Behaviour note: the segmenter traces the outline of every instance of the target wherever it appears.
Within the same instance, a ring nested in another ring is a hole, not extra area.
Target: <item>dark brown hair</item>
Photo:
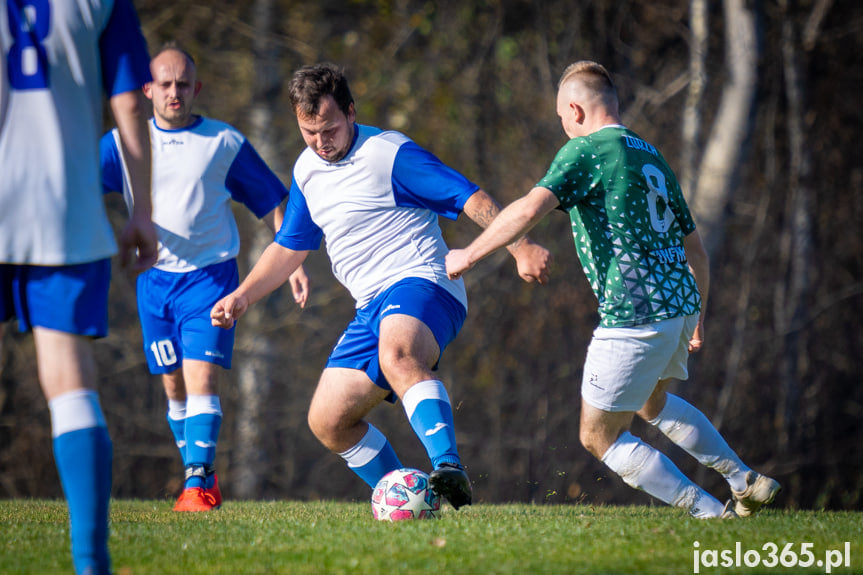
[[[350,110],[350,106],[354,101],[342,69],[332,63],[320,63],[303,67],[295,72],[289,86],[289,94],[292,107],[296,114],[306,116],[314,116],[318,114],[322,99],[329,95],[332,96],[340,110],[347,115]]]

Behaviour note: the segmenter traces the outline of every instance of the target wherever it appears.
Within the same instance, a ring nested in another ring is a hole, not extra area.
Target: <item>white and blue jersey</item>
[[[117,248],[100,193],[98,142],[102,129],[102,91],[109,97],[138,89],[150,79],[148,51],[131,0],[0,0],[0,322],[18,316],[20,330],[31,326],[87,336],[104,336],[107,332],[107,301],[110,278],[110,257]],[[112,445],[96,392],[89,389],[87,370],[74,370],[84,377],[84,382],[73,376],[47,396],[50,409],[54,457],[68,507],[72,557],[76,573],[109,573],[111,569],[107,541],[111,489]],[[73,367],[76,361],[49,356],[59,348],[55,342],[46,353],[57,366]],[[79,359],[88,357],[80,350],[74,350]],[[52,375],[42,382],[61,381]],[[47,350],[39,349],[40,363]]]
[[[244,136],[228,124],[208,118],[200,117],[188,127],[174,130],[165,130],[158,127],[153,119],[150,123],[153,174],[152,181],[152,218],[157,230],[159,245],[159,254],[155,269],[172,272],[187,272],[232,259],[238,254],[240,245],[239,231],[231,207],[231,199],[244,204],[260,219],[279,205],[288,194],[287,188],[269,168]],[[131,201],[128,175],[120,150],[119,137],[116,129],[104,135],[100,144],[104,192],[122,191],[128,205]]]
[[[445,267],[445,257],[448,251],[438,224],[438,215],[456,220],[468,198],[480,188],[402,134],[356,124],[355,140],[349,153],[338,162],[329,163],[307,148],[295,163],[291,192],[283,224],[276,236],[276,243],[297,251],[318,249],[324,237],[334,276],[351,292],[358,308],[362,308],[389,287],[404,278],[422,278],[437,284],[456,298],[466,309],[467,301],[463,280],[449,280]]]
[[[240,247],[239,233],[231,205],[232,200],[242,203],[260,219],[278,206],[288,194],[287,188],[269,168],[244,136],[227,123],[199,116],[189,127],[166,131],[150,121],[153,175],[152,196],[152,216],[159,242],[159,257],[155,266],[138,277],[137,285],[138,309],[150,371],[155,374],[172,372],[180,367],[184,358],[205,361],[230,369],[235,331],[211,326],[209,309],[238,286],[238,273],[235,259]],[[101,145],[104,192],[122,191],[128,205],[131,201],[128,173],[123,162],[117,130],[103,135]]]
[[[83,263],[111,257],[117,249],[101,196],[97,142],[103,129],[102,97],[140,89],[150,79],[148,51],[131,0],[10,0],[0,3],[0,263],[59,266]]]

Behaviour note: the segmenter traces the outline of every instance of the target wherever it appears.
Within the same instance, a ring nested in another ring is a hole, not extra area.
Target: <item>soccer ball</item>
[[[397,521],[415,519],[428,519],[438,517],[441,503],[440,497],[429,488],[429,476],[422,471],[410,468],[404,468],[389,472],[377,484],[373,492],[371,501],[373,514],[376,519],[382,521]]]

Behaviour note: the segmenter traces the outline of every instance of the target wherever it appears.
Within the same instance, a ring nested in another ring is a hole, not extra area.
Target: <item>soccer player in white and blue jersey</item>
[[[117,248],[100,193],[98,141],[102,128],[102,93],[108,95],[128,162],[136,208],[120,238],[122,262],[137,248],[136,270],[145,269],[156,260],[156,235],[150,217],[150,155],[144,102],[139,89],[149,78],[147,46],[130,0],[71,2],[63,0],[5,0],[0,3],[0,322],[17,317],[19,330],[34,333],[40,383],[49,405],[55,461],[69,508],[73,563],[77,574],[109,574],[108,513],[111,485],[112,446],[95,386],[97,374],[90,340],[108,334],[107,301],[110,277],[110,258]]]
[[[235,331],[212,327],[208,313],[215,302],[232,291],[238,284],[237,256],[240,245],[239,231],[231,208],[232,200],[243,204],[275,233],[285,213],[281,205],[289,192],[241,133],[226,123],[193,114],[193,103],[201,88],[193,58],[172,42],[161,48],[150,63],[153,80],[144,87],[144,93],[153,103],[154,118],[149,122],[153,162],[153,220],[158,229],[159,257],[155,266],[137,278],[137,297],[144,347],[150,372],[161,375],[168,402],[167,418],[185,467],[185,484],[174,511],[206,511],[220,507],[222,498],[213,466],[222,417],[222,409],[217,384],[222,371],[231,367]],[[101,146],[104,191],[123,191],[129,204],[129,187],[116,129],[103,137]],[[301,267],[292,278],[296,301],[304,306],[309,281]]]
[[[294,74],[290,88],[291,101],[307,148],[296,162],[285,220],[275,239],[237,290],[216,304],[212,311],[213,323],[228,328],[255,302],[284,283],[290,274],[324,238],[335,276],[356,299],[356,315],[332,351],[312,399],[308,419],[312,431],[326,447],[342,456],[350,468],[372,488],[384,474],[402,466],[384,434],[363,418],[382,400],[400,398],[411,425],[431,460],[430,486],[457,508],[472,502],[472,490],[457,450],[452,410],[447,390],[434,373],[443,350],[458,334],[466,315],[467,303],[463,282],[447,279],[444,262],[447,251],[438,223],[438,215],[454,219],[463,211],[484,228],[500,209],[487,193],[400,133],[356,124],[354,103],[344,74],[334,65],[322,64],[302,68]],[[525,238],[510,245],[523,279],[545,282],[550,261],[548,251]]]

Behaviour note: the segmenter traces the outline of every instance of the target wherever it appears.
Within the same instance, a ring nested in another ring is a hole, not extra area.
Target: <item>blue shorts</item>
[[[108,310],[107,306],[111,272],[111,261],[107,258],[88,263],[63,266],[47,266],[0,264],[0,323],[17,316],[20,332],[26,332],[37,326],[67,333],[93,337],[105,337],[108,332]]]
[[[327,367],[351,368],[364,371],[377,386],[387,390],[391,388],[380,368],[378,350],[381,319],[392,314],[401,314],[417,318],[431,330],[439,346],[441,355],[446,347],[458,334],[466,318],[466,309],[458,300],[443,288],[428,280],[417,278],[405,278],[388,288],[365,306],[357,311],[355,318],[348,326],[328,358]],[[394,395],[390,394],[389,400],[394,402]]]
[[[150,372],[154,374],[170,373],[181,367],[184,358],[209,362],[230,370],[234,340],[234,329],[227,330],[211,325],[210,310],[217,301],[232,292],[238,285],[238,271],[235,258],[190,272],[178,273],[152,269],[140,275],[137,282],[138,311],[143,335],[144,348]]]

